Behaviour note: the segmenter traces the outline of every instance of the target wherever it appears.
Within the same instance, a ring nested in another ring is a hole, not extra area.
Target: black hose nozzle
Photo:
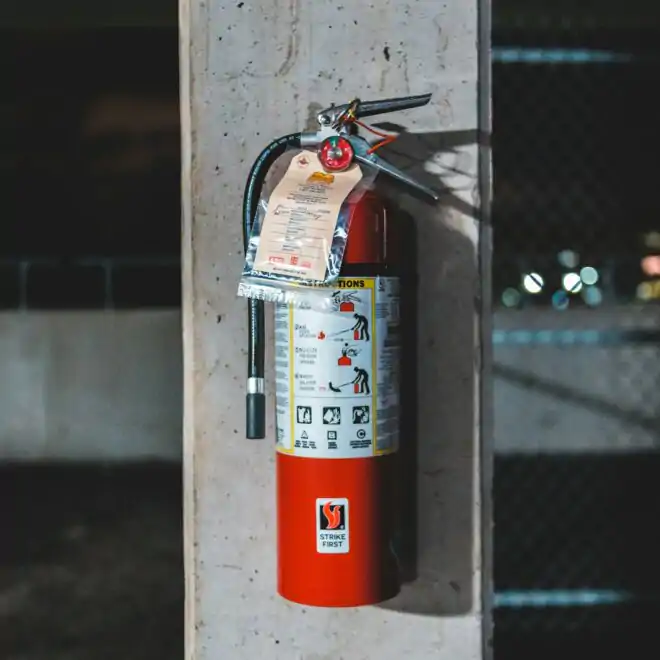
[[[264,371],[265,340],[264,333],[264,305],[263,301],[249,300],[248,305],[248,386],[246,400],[246,438],[251,439],[265,439],[266,416],[265,412]],[[301,148],[301,133],[294,133],[275,140],[263,150],[253,165],[249,174],[243,200],[243,231],[244,251],[247,252],[256,214],[257,207],[267,173],[276,160],[290,148]]]
[[[266,435],[265,423],[266,415],[265,405],[266,401],[264,393],[247,393],[246,398],[246,435],[247,439],[264,439]]]

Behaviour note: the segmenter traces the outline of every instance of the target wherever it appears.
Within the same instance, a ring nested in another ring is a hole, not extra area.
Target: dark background
[[[180,303],[180,135],[178,115],[178,37],[175,29],[105,29],[100,30],[7,32],[0,42],[0,73],[4,82],[0,104],[3,121],[0,190],[4,202],[0,236],[0,308],[30,308],[177,307]]]
[[[509,2],[494,3],[496,60],[493,73],[494,228],[493,293],[495,305],[501,310],[504,290],[514,288],[522,294],[517,307],[533,306],[546,315],[543,322],[552,329],[552,314],[552,295],[561,288],[561,275],[569,270],[557,258],[563,249],[579,253],[580,264],[596,267],[603,301],[593,309],[616,307],[620,324],[628,327],[609,347],[622,353],[636,341],[635,324],[640,305],[655,304],[638,299],[638,285],[647,278],[640,269],[641,256],[655,252],[645,244],[645,235],[660,226],[660,198],[657,193],[659,130],[653,87],[660,74],[660,34],[657,7],[639,2]],[[660,515],[660,460],[657,453],[621,453],[602,455],[495,455],[495,582],[499,605],[495,614],[495,649],[497,658],[597,658],[624,654],[632,658],[656,657],[654,624],[660,614],[660,545],[655,524]],[[641,393],[657,391],[657,383],[639,361],[619,376]],[[541,272],[546,282],[543,294],[527,296],[520,285],[523,273]],[[581,296],[571,296],[569,309],[586,306]],[[659,333],[647,330],[647,342],[656,345]],[[520,596],[526,604],[517,606],[508,596]],[[513,53],[536,62],[516,63]],[[599,378],[597,360],[594,356],[594,379]],[[651,428],[659,429],[656,410]],[[571,348],[566,349],[564,360],[571,361]]]

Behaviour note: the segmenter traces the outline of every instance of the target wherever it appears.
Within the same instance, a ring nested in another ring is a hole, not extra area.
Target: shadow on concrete
[[[489,147],[489,137],[476,129],[419,133],[409,133],[405,127],[391,122],[382,122],[374,125],[377,129],[400,133],[395,142],[377,153],[418,181],[438,191],[442,196],[440,203],[443,208],[451,208],[460,213],[477,220],[482,220],[482,210],[476,202],[477,197],[472,194],[472,201],[468,201],[460,194],[460,189],[475,186],[474,180],[467,178],[467,173],[477,170],[473,161],[477,157],[476,150],[473,155],[464,149],[473,145]],[[440,176],[426,171],[425,164],[429,161],[436,160],[439,155],[443,155],[440,169],[444,172]],[[400,187],[401,192],[406,192],[406,197],[412,192]],[[423,197],[413,193],[420,201],[424,201]]]
[[[476,183],[462,173],[476,171],[476,150],[461,149],[477,143],[477,130],[418,134],[407,133],[399,126],[381,123],[378,127],[401,133],[394,146],[384,148],[381,156],[423,183],[440,191],[442,198],[438,206],[405,194],[387,178],[379,181],[385,195],[402,210],[408,230],[404,242],[406,277],[417,294],[402,296],[403,340],[401,470],[403,521],[399,558],[405,583],[399,596],[381,606],[387,609],[436,616],[453,616],[467,613],[474,608],[475,577],[475,480],[477,447],[473,440],[477,422],[475,380],[478,359],[475,353],[476,317],[480,295],[479,261],[472,240],[450,225],[457,214],[480,220],[480,216],[473,193],[461,195],[451,184],[424,170],[424,163],[440,153],[456,155],[448,179],[463,178],[473,190]]]

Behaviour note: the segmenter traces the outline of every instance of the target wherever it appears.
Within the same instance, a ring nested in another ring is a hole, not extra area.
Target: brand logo
[[[350,551],[349,512],[349,500],[345,498],[316,498],[316,538],[317,552],[324,554],[345,554]],[[337,442],[329,441],[329,446],[334,445],[335,449]]]
[[[345,504],[335,504],[331,501],[326,502],[320,506],[320,526],[321,530],[341,530],[345,529]]]

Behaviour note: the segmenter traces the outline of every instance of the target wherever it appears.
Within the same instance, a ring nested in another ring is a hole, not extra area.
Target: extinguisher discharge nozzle
[[[264,393],[248,393],[246,396],[246,435],[247,439],[253,439],[260,440],[265,438],[266,432],[265,425],[266,427],[266,401]]]

